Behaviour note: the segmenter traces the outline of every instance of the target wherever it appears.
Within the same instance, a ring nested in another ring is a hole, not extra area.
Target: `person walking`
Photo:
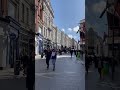
[[[78,50],[77,55],[76,59],[77,57],[77,60],[80,60],[80,50]]]
[[[52,51],[51,57],[53,66],[53,71],[55,71],[55,64],[57,56],[57,54],[54,48]]]
[[[94,66],[97,70],[98,66],[98,61],[96,55],[94,55],[94,60],[93,60],[94,62]]]
[[[49,69],[49,63],[51,56],[51,51],[49,47],[46,52],[46,59],[47,69]]]
[[[88,74],[89,66],[89,59],[87,55],[85,55],[85,64],[86,74]]]
[[[101,80],[102,76],[102,73],[103,63],[101,59],[101,57],[99,57],[98,62],[98,72]]]
[[[71,57],[72,59],[73,49],[70,50]]]

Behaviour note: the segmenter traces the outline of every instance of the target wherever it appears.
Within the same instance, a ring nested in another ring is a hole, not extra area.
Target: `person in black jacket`
[[[90,61],[88,55],[85,55],[85,64],[86,74],[88,74],[89,66]]]
[[[51,57],[51,51],[49,47],[46,52],[46,59],[47,69],[49,69],[49,61]]]
[[[73,49],[70,50],[71,58],[72,58],[73,53]]]

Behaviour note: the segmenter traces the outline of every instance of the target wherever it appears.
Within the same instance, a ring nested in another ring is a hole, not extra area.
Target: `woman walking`
[[[53,66],[53,71],[55,71],[55,64],[57,56],[57,54],[54,48],[52,51],[51,57]]]

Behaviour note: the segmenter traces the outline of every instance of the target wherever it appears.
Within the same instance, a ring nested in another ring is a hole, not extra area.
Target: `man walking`
[[[49,47],[46,52],[46,59],[47,69],[49,69],[49,61],[51,57],[51,51]]]
[[[72,59],[73,49],[70,50],[71,57]]]

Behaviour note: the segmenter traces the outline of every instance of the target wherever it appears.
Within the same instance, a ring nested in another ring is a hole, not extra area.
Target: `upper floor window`
[[[2,15],[2,0],[0,0],[0,15]]]
[[[27,20],[27,24],[29,24],[29,9],[27,7],[26,12],[27,10],[26,16],[27,14],[26,18]]]
[[[17,9],[16,5],[10,2],[8,4],[8,16],[10,16],[15,19],[16,19],[16,7]]]
[[[22,2],[22,20],[24,23],[24,12],[25,14],[24,8],[24,4]]]

